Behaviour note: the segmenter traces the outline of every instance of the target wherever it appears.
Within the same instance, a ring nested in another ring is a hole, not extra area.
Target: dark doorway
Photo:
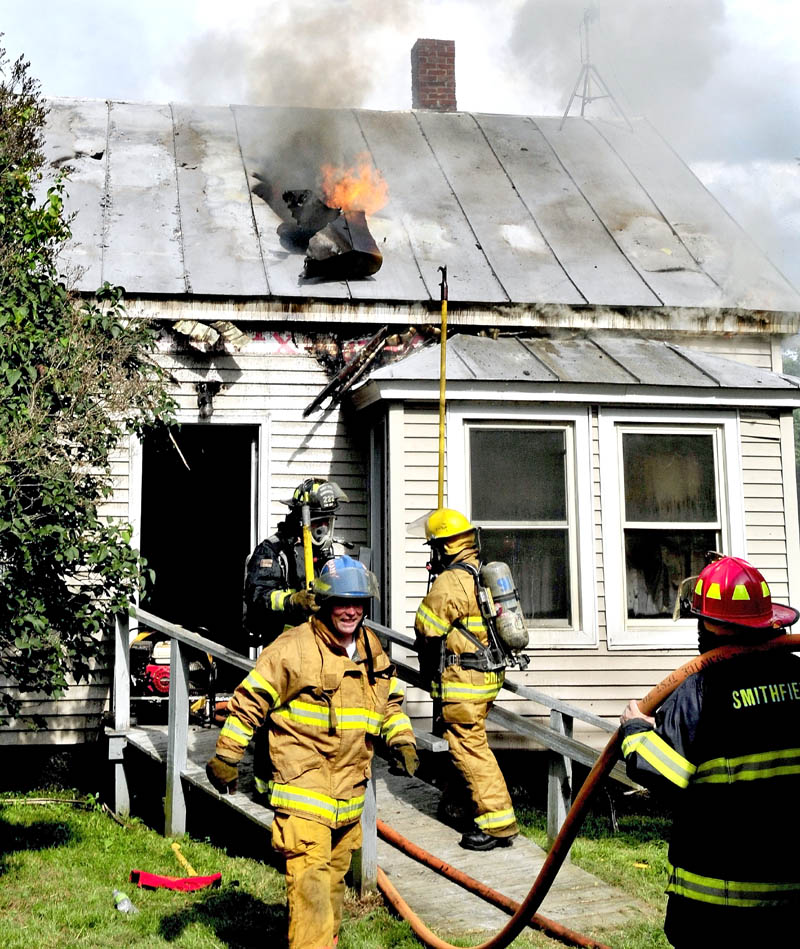
[[[141,606],[156,615],[195,631],[205,627],[210,638],[240,652],[247,652],[241,628],[242,590],[245,561],[250,551],[253,516],[251,500],[251,473],[257,434],[256,426],[218,425],[184,425],[172,432],[180,452],[166,434],[150,434],[144,438],[141,531],[141,552],[155,572],[155,583],[149,583]]]

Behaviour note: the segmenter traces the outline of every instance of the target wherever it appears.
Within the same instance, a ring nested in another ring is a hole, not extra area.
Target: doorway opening
[[[242,590],[246,560],[253,544],[255,518],[253,481],[258,440],[258,425],[185,424],[172,432],[180,453],[167,433],[149,433],[143,440],[142,481],[141,552],[155,573],[154,582],[149,582],[141,606],[159,617],[199,632],[235,651],[248,653],[242,626]]]

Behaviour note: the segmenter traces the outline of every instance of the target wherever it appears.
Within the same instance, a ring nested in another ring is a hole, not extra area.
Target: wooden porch
[[[354,864],[354,884],[362,894],[375,888],[379,864],[415,913],[430,927],[449,939],[485,940],[507,922],[506,914],[413,860],[378,837],[376,819],[383,821],[404,837],[456,868],[519,903],[527,894],[546,856],[544,851],[527,838],[518,837],[512,847],[477,854],[459,847],[460,833],[435,817],[441,791],[426,781],[390,775],[386,763],[377,756],[361,822],[365,840]],[[220,797],[205,777],[205,764],[213,754],[219,728],[189,723],[189,651],[201,649],[246,672],[253,666],[253,660],[140,610],[139,619],[171,639],[169,714],[167,725],[139,725],[131,722],[128,617],[121,617],[116,632],[114,709],[116,727],[108,730],[110,759],[114,769],[115,808],[120,814],[130,810],[130,797],[136,783],[136,756],[143,754],[164,768],[164,834],[177,836],[185,832],[190,795],[185,794],[188,784],[199,790],[211,807],[231,808],[265,831],[272,823],[273,811],[253,801],[252,754],[248,750],[241,765],[238,794]],[[533,703],[550,708],[550,728],[495,706],[489,716],[504,727],[542,743],[552,751],[548,783],[548,835],[554,838],[572,799],[572,760],[592,766],[598,752],[572,737],[573,717],[608,731],[609,723],[552,697],[509,681],[505,687]],[[628,921],[653,913],[647,906],[566,862],[541,906],[542,914],[574,930],[602,937]],[[391,643],[408,645],[408,636],[372,622],[388,649]],[[427,733],[417,734],[418,747],[430,753],[445,750],[446,743]],[[401,661],[395,661],[399,677],[417,685],[418,671]],[[617,763],[609,776],[624,784],[632,784]]]
[[[376,756],[374,763],[377,817],[407,838],[448,863],[520,903],[524,899],[545,858],[545,852],[528,838],[518,837],[512,847],[484,853],[467,852],[458,845],[460,833],[436,819],[440,790],[423,781],[389,774],[385,760]],[[412,908],[428,926],[446,939],[486,940],[509,920],[505,913],[420,864],[379,838],[377,842],[377,862]],[[542,914],[584,934],[599,936],[653,912],[649,907],[573,865],[566,862],[539,910]],[[218,731],[215,727],[189,726],[186,764],[183,770],[183,781],[202,791],[222,808],[232,808],[264,829],[271,824],[273,811],[254,802],[252,795],[252,755],[248,751],[240,768],[239,793],[220,797],[205,778],[205,763],[212,756]],[[168,751],[168,726],[133,727],[128,733],[126,755],[129,763],[137,752],[165,765]]]

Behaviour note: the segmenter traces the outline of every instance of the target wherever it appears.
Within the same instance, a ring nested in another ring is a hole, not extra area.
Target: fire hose
[[[421,848],[404,837],[378,818],[376,823],[379,836],[412,858],[432,869],[513,916],[520,904]],[[568,945],[582,947],[582,949],[610,949],[603,944],[574,931],[563,925],[537,912],[527,924]],[[379,867],[379,884],[383,890],[385,885],[394,889]]]
[[[598,758],[578,793],[552,846],[529,892],[507,924],[493,937],[472,949],[505,949],[531,921],[549,890],[579,830],[593,794],[607,776],[619,756],[621,741],[621,734],[619,728],[611,737]],[[731,645],[719,647],[695,657],[672,672],[650,691],[638,704],[642,714],[651,715],[684,680],[709,666],[745,654],[783,648],[800,652],[800,635],[784,634],[766,642],[752,645]],[[378,886],[388,901],[401,917],[407,921],[420,941],[432,949],[459,949],[452,944],[436,936],[414,913],[379,867],[378,872]]]

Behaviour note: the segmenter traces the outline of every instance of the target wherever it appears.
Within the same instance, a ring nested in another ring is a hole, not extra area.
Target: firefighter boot
[[[477,851],[486,851],[491,850],[497,847],[508,847],[512,846],[513,837],[509,836],[503,837],[494,837],[476,828],[474,830],[464,833],[460,841],[460,846],[466,849]]]

